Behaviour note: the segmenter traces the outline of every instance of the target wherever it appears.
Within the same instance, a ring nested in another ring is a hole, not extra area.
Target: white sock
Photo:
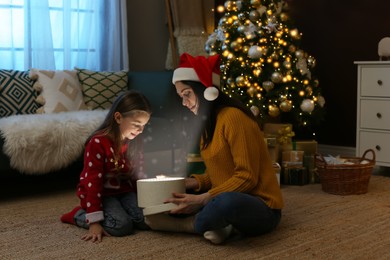
[[[231,234],[233,229],[232,225],[229,225],[221,229],[209,231],[207,231],[204,233],[204,237],[208,240],[214,244],[220,244],[224,242],[230,235]]]

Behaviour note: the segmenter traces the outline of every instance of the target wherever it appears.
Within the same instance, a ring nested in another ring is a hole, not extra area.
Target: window
[[[72,69],[76,66],[78,67],[99,70],[115,70],[127,68],[127,58],[126,27],[126,16],[121,10],[125,9],[126,0],[0,0],[0,17],[2,25],[0,29],[0,69],[17,69],[21,70],[33,67],[44,69]]]

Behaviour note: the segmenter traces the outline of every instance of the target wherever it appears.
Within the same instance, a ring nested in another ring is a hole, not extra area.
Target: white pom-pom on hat
[[[219,94],[219,92],[217,88],[213,86],[209,86],[211,87],[207,87],[204,92],[204,98],[209,101],[213,101],[218,98]]]

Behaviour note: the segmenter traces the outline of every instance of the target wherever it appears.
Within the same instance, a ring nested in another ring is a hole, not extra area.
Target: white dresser
[[[356,156],[360,158],[367,149],[373,149],[376,154],[376,164],[382,166],[390,166],[390,61],[356,61],[358,71],[357,102]],[[371,158],[369,153],[366,158]]]

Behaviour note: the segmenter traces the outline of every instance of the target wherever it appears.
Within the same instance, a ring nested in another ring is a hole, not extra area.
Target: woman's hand
[[[189,178],[185,178],[185,186],[187,190],[194,190],[199,188],[199,184],[197,180],[195,178],[187,177]]]
[[[98,243],[102,241],[102,237],[103,235],[108,236],[110,236],[104,229],[100,224],[101,223],[95,222],[97,223],[91,223],[89,227],[89,232],[88,230],[87,234],[83,235],[81,239],[85,241],[97,242]]]
[[[164,201],[167,203],[173,203],[177,205],[178,205],[178,207],[174,209],[171,210],[170,213],[175,214],[192,214],[197,212],[201,208],[208,203],[211,198],[210,194],[208,192],[201,194],[197,195],[181,193],[173,193],[173,198],[170,198]]]

